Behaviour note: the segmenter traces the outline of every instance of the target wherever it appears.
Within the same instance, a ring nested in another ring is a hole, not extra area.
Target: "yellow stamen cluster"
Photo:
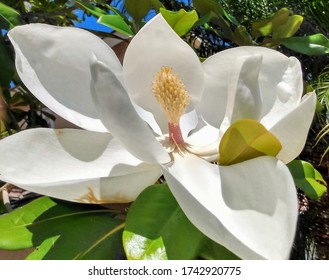
[[[160,71],[155,74],[155,78],[152,85],[152,90],[153,94],[157,101],[161,104],[161,108],[168,118],[168,122],[177,125],[179,124],[179,120],[185,111],[188,103],[189,96],[184,84],[177,74],[172,74],[172,67],[162,66]]]

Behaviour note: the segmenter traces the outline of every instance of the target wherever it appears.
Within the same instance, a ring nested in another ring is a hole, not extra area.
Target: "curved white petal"
[[[306,140],[308,135],[308,132],[314,117],[316,102],[316,95],[313,91],[313,93],[307,94],[299,105],[284,116],[281,120],[276,123],[272,127],[268,128],[279,140],[282,145],[282,149],[276,157],[286,163],[287,163],[295,159],[301,152],[305,145]]]
[[[94,131],[107,131],[99,119],[97,111],[93,103],[90,91],[90,80],[89,61],[93,52],[107,64],[118,77],[122,76],[122,66],[113,51],[107,44],[97,37],[90,33],[81,29],[69,27],[58,27],[42,24],[31,24],[16,27],[9,32],[9,37],[15,49],[16,55],[16,69],[22,81],[35,96],[50,109],[67,120],[83,128]]]
[[[183,138],[186,139],[191,131],[196,128],[197,124],[198,124],[199,120],[198,116],[195,110],[193,110],[189,112],[184,114],[181,118],[180,121],[180,126]]]
[[[263,116],[269,112],[275,103],[277,96],[282,95],[282,89],[287,87],[283,86],[282,82],[287,70],[291,64],[291,59],[277,51],[262,47],[244,46],[229,49],[218,53],[210,57],[202,64],[205,72],[205,86],[204,95],[201,102],[198,107],[198,110],[208,123],[218,128],[223,119],[226,109],[228,91],[231,86],[229,82],[235,71],[236,61],[242,57],[253,57],[262,56],[262,63],[259,70],[258,81],[262,104],[261,105],[262,109],[261,114]],[[296,95],[296,100],[300,95],[300,84],[295,84],[291,83],[291,93]],[[294,79],[292,75],[289,78]]]
[[[191,222],[210,238],[223,245],[243,259],[283,259],[288,258],[294,237],[298,212],[296,191],[294,183],[288,168],[281,162],[271,157],[262,157],[234,165],[224,167],[211,164],[192,155],[186,155],[182,157],[175,155],[175,160],[172,166],[163,168],[164,175],[176,199]]]
[[[261,119],[261,123],[266,127],[271,127],[297,106],[300,103],[303,90],[303,80],[301,66],[299,61],[294,57],[290,57],[289,62],[285,71],[282,76],[282,81],[276,85],[278,90],[275,101],[272,107],[269,112],[263,112],[264,117]],[[263,98],[267,98],[264,95]],[[275,71],[275,69],[272,70]]]
[[[245,56],[237,57],[230,81],[228,81],[228,100],[226,112],[226,116],[230,119],[231,123],[241,119],[259,119],[261,115],[262,105],[258,80],[260,70],[262,62],[262,55],[251,55],[249,56]]]
[[[123,148],[117,140],[107,133],[101,133],[72,129],[55,130],[39,128],[23,131],[0,141],[0,180],[14,184],[28,190],[68,200],[76,200],[87,194],[90,188],[100,200],[120,200],[118,196],[129,198],[135,197],[145,187],[155,182],[161,174],[160,168],[156,165],[145,164],[133,156]]]
[[[189,93],[191,106],[189,111],[200,101],[204,84],[203,70],[199,59],[190,46],[185,43],[172,29],[163,18],[160,13],[147,23],[137,34],[130,43],[125,54],[123,66],[125,85],[133,101],[144,109],[153,113],[163,132],[167,132],[167,121],[164,114],[161,111],[160,106],[154,97],[151,89],[155,74],[164,66],[172,67],[174,74],[176,72],[185,85]]]
[[[91,64],[91,69],[92,77],[91,86],[94,99],[96,105],[103,123],[128,151],[138,158],[146,162],[153,163],[162,163],[169,162],[170,158],[168,154],[157,140],[149,126],[139,116],[121,83],[116,77],[114,73],[103,63],[95,58],[94,59]]]

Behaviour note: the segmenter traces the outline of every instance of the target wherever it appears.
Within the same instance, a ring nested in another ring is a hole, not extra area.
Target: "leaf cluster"
[[[45,197],[41,197],[26,205],[0,217],[0,229],[1,235],[0,248],[6,250],[16,250],[32,248],[32,253],[28,255],[26,259],[140,259],[219,259],[237,259],[237,257],[223,247],[211,241],[189,222],[172,195],[166,184],[149,186],[129,208],[128,212],[114,208],[110,205],[106,207],[79,204],[61,201]]]

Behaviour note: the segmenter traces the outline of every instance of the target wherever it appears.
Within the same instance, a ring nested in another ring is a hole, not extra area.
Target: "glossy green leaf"
[[[9,85],[15,73],[15,69],[13,60],[11,59],[6,47],[1,37],[0,38],[0,86],[4,87]]]
[[[13,250],[29,248],[36,248],[34,252],[28,257],[32,259],[112,259],[117,257],[122,254],[121,239],[121,235],[123,226],[121,222],[113,218],[110,210],[97,206],[79,204],[60,201],[51,199],[47,197],[42,197],[4,216],[0,217],[0,233],[1,231],[0,246],[1,249]]]
[[[205,237],[198,229],[193,226],[182,211],[166,184],[162,185],[155,185],[150,187],[143,191],[129,209],[126,221],[126,226],[123,235],[123,245],[128,259],[153,259],[157,257],[160,259],[194,259],[198,254],[200,249],[205,241]]]
[[[179,36],[182,36],[189,32],[197,21],[199,19],[196,11],[194,10],[187,12],[183,9],[181,9],[177,12],[171,11],[162,8],[161,7],[160,12],[164,18],[165,18],[168,23]]]
[[[205,245],[202,249],[200,253],[200,257],[207,260],[240,260],[240,258],[233,253],[231,252],[223,246],[215,242],[210,239],[208,239]]]
[[[167,260],[168,258],[166,254],[166,250],[161,236],[155,239],[148,238],[128,231],[124,231],[123,236],[125,247],[125,251],[127,256],[129,260]]]
[[[258,121],[250,119],[242,119],[232,124],[223,135],[219,149],[219,161],[221,165],[229,165],[234,164],[258,157],[267,155],[275,157],[278,154],[282,147],[278,139],[261,124]]]
[[[281,25],[285,24],[289,18],[290,12],[287,8],[283,8],[279,10],[274,14],[274,15],[266,19],[252,23],[252,35],[257,38],[257,37],[264,36],[268,36],[276,29]]]
[[[320,34],[314,34],[309,36],[297,37],[289,37],[291,38],[280,39],[280,42],[286,47],[296,52],[311,56],[317,56],[329,54],[329,39],[325,36],[324,35],[319,33]]]
[[[105,11],[92,4],[85,1],[77,0],[75,0],[75,3],[79,6],[84,10],[88,12],[94,16],[98,18],[102,16],[102,15],[106,15],[109,14]]]
[[[109,27],[118,32],[129,36],[133,36],[135,34],[134,33],[130,27],[126,22],[125,19],[120,16],[120,15],[115,14],[113,15],[104,15],[99,18],[98,23],[102,24]]]
[[[0,2],[0,29],[4,29],[8,30],[20,24],[21,24],[21,16],[18,11]]]
[[[316,200],[320,198],[327,190],[327,184],[320,173],[309,163],[305,161],[299,160],[294,160],[287,165],[294,179],[296,185],[310,198]]]
[[[26,260],[40,260],[45,259],[47,254],[52,248],[56,242],[60,237],[60,235],[58,235],[53,237],[52,237],[45,240],[31,253],[26,257]]]
[[[274,29],[272,34],[273,38],[278,39],[284,38],[288,38],[294,35],[298,30],[303,21],[303,17],[299,15],[293,15],[288,17],[287,21],[283,24]]]
[[[124,3],[126,9],[129,15],[137,22],[142,20],[148,13],[152,7],[152,1],[150,0],[125,0]]]

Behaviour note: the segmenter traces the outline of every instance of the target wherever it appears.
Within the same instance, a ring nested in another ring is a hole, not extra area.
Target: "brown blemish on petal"
[[[99,199],[95,196],[93,191],[91,187],[88,187],[88,192],[84,195],[78,199],[76,200],[83,203],[98,204],[106,203],[108,201],[101,200]]]
[[[88,192],[84,195],[81,197],[77,199],[77,201],[82,203],[99,204],[107,204],[116,203],[120,204],[125,203],[130,203],[131,201],[132,200],[124,197],[125,196],[115,198],[107,199],[100,199],[96,197],[92,188],[90,187],[88,187]]]
[[[64,133],[63,129],[55,129],[55,134],[58,136],[65,134]]]

